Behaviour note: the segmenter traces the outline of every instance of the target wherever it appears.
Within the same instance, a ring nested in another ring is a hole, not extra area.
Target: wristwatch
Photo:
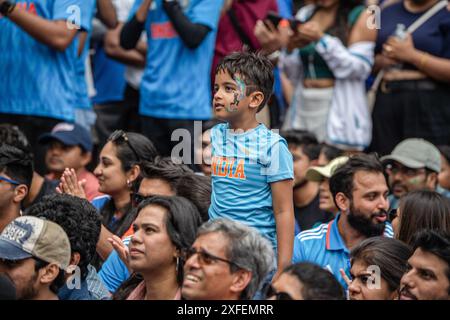
[[[10,1],[6,0],[0,4],[0,14],[6,17],[13,11],[16,5],[15,3],[11,3]]]

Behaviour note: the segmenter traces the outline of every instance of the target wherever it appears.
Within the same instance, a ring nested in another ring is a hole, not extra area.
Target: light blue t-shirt
[[[74,120],[75,84],[75,72],[74,68],[78,45],[76,38],[67,49],[62,52],[52,48],[36,40],[7,18],[0,17],[0,74],[3,79],[0,89],[0,113],[40,116],[70,121]],[[86,4],[91,2],[84,0],[23,0],[16,2],[21,8],[48,20],[78,21],[75,16],[77,11],[82,18],[86,12]],[[81,28],[86,29],[88,25],[83,25],[85,19],[81,18]]]
[[[200,0],[180,1],[186,16],[191,22],[204,25],[212,29],[196,49],[189,49],[183,42],[175,30],[162,6],[162,0],[153,0],[145,25],[148,38],[148,44],[147,61],[140,89],[140,115],[169,119],[180,119],[203,120],[210,119],[212,114],[212,102],[210,80],[210,72],[214,50],[218,22],[223,0]],[[143,0],[136,0],[131,11],[131,17],[135,14]]]
[[[229,129],[228,124],[219,124],[211,129],[212,157],[212,188],[211,205],[209,209],[209,215],[211,219],[226,218],[239,221],[257,229],[272,242],[274,248],[277,248],[276,226],[272,202],[271,183],[289,179],[293,179],[293,159],[286,142],[281,136],[269,130],[262,124],[244,133],[236,133]]]
[[[340,269],[344,270],[346,274],[350,277],[350,250],[346,247],[338,229],[338,222],[340,215],[339,213],[335,219],[328,223],[322,224],[314,229],[303,231],[294,238],[294,246],[292,259],[292,263],[309,262],[316,264],[330,271],[345,289],[347,289],[347,285],[340,273]],[[384,236],[392,238],[394,234],[391,223],[385,222]]]
[[[86,0],[82,3],[84,3],[85,8],[80,18],[82,20],[81,25],[85,25],[87,27],[83,31],[87,32],[87,36],[84,45],[81,55],[76,59],[75,66],[76,81],[75,83],[76,89],[75,93],[76,93],[75,107],[81,109],[92,109],[92,104],[89,97],[85,74],[86,70],[85,63],[89,53],[89,47],[92,28],[92,22],[96,8],[96,0]]]

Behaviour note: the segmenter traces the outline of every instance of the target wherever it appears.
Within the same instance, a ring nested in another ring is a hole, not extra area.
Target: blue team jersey
[[[81,25],[87,26],[85,27],[87,28],[82,30],[88,33],[81,54],[76,60],[75,65],[76,83],[75,81],[76,90],[75,107],[82,109],[91,109],[92,105],[89,97],[85,74],[86,70],[86,60],[88,56],[89,52],[89,47],[92,28],[92,21],[94,16],[96,4],[96,0],[84,0],[84,6],[83,15],[80,17],[82,21]]]
[[[326,224],[322,224],[316,228],[302,232],[295,237],[294,242],[294,246],[292,263],[305,262],[309,262],[314,263],[330,271],[337,279],[346,290],[347,285],[341,275],[340,272],[341,267],[350,278],[350,250],[346,247],[338,229],[338,222],[340,215],[339,213],[334,220]],[[385,225],[384,236],[392,238],[394,234],[390,223],[386,221]]]
[[[212,29],[196,49],[189,49],[178,35],[162,6],[162,0],[153,0],[145,25],[148,38],[148,44],[147,61],[140,89],[140,115],[162,118],[181,119],[210,119],[212,114],[211,99],[210,72],[214,50],[218,22],[223,0],[189,0],[180,1],[186,16],[191,22],[204,25]],[[130,15],[135,14],[143,0],[136,0]]]
[[[209,215],[211,219],[226,218],[239,221],[257,229],[270,240],[276,250],[276,227],[272,203],[271,183],[289,179],[293,179],[293,159],[286,142],[281,136],[269,130],[262,124],[244,133],[235,133],[230,131],[228,124],[219,124],[211,129],[212,157],[212,188],[211,205],[209,209]]]
[[[0,88],[0,113],[40,116],[70,121],[74,120],[75,86],[75,59],[77,54],[78,42],[76,38],[65,51],[58,51],[36,40],[7,18],[0,17],[0,73],[4,79]],[[81,16],[81,28],[86,28],[83,17],[86,11],[86,4],[91,2],[84,0],[23,0],[15,2],[22,9],[48,20],[80,21]]]
[[[103,264],[101,269],[98,274],[103,283],[109,291],[109,292],[114,293],[123,282],[129,278],[130,274],[126,265],[120,258],[117,252],[114,249]],[[131,240],[131,237],[128,237],[123,240],[123,243],[128,247]]]

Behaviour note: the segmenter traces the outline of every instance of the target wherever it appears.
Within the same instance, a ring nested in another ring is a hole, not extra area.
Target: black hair
[[[50,285],[50,289],[54,294],[58,294],[58,291],[64,286],[65,282],[65,274],[64,270],[60,269],[59,268],[59,272],[57,276]],[[32,258],[35,262],[35,272],[37,272],[41,269],[44,268],[50,264],[50,263],[47,262],[35,257]]]
[[[350,254],[351,264],[353,267],[354,262],[360,260],[368,266],[378,266],[381,272],[381,276],[387,283],[391,292],[399,289],[401,279],[403,275],[407,270],[407,262],[412,254],[411,248],[400,240],[379,236],[381,237],[371,237],[361,242],[353,248]]]
[[[288,144],[289,145],[293,145],[297,147],[301,148],[302,152],[311,160],[316,160],[319,158],[320,152],[321,147],[316,137],[313,133],[303,130],[295,130],[291,130],[285,131],[281,133],[281,136],[285,138]]]
[[[25,185],[30,188],[33,176],[33,160],[31,154],[23,150],[7,144],[0,144],[0,173],[4,173],[11,177],[11,179],[15,180],[20,183]]]
[[[370,154],[357,154],[349,158],[349,159],[346,163],[338,167],[329,180],[330,188],[335,204],[339,208],[336,202],[336,195],[341,191],[348,199],[353,200],[352,194],[354,187],[354,177],[357,171],[362,171],[376,173],[381,173],[386,180],[386,175],[382,165],[376,155]]]
[[[258,108],[257,112],[259,112],[266,104],[269,100],[272,94],[274,84],[273,65],[267,57],[260,53],[246,52],[235,52],[228,55],[221,60],[218,65],[215,73],[224,72],[228,72],[233,79],[237,76],[241,77],[246,86],[246,94],[247,96],[254,92],[259,91],[264,94],[264,99]]]
[[[2,123],[0,126],[0,142],[7,144],[22,150],[32,156],[32,151],[31,146],[27,138],[23,132],[16,126],[6,123]]]
[[[345,300],[345,292],[342,286],[330,272],[317,265],[310,263],[296,263],[284,268],[283,273],[287,273],[297,277],[302,286],[301,293],[304,300]]]
[[[450,146],[448,145],[441,145],[437,147],[439,148],[438,149],[443,157],[444,157],[449,164],[450,164]]]
[[[329,162],[336,158],[344,155],[344,151],[334,146],[324,143],[321,145],[321,149],[320,152],[324,154],[324,155],[328,161]]]
[[[65,231],[69,239],[72,254],[76,252],[80,254],[80,260],[78,264],[83,280],[87,276],[88,272],[87,268],[96,253],[96,246],[99,239],[101,228],[101,222],[100,217],[95,208],[87,200],[65,194],[52,194],[45,197],[39,202],[26,209],[25,214],[42,218],[44,218],[57,224]]]
[[[446,275],[450,283],[450,232],[446,232],[431,230],[424,230],[417,233],[413,241],[413,249],[415,250],[419,248],[423,250],[436,256],[447,263]],[[448,289],[450,295],[450,285]]]
[[[176,187],[176,191],[177,195],[185,198],[192,202],[197,208],[202,218],[203,222],[206,222],[209,218],[208,212],[211,202],[211,196],[212,190],[210,177],[194,174],[186,174],[180,178]]]
[[[154,196],[145,200],[138,206],[137,210],[138,214],[147,207],[153,205],[164,207],[167,211],[165,218],[167,232],[171,241],[180,252],[191,247],[195,240],[198,227],[202,224],[202,220],[196,207],[188,200],[182,197],[176,196],[169,197],[163,196]],[[142,280],[142,277],[134,272],[116,291],[113,296],[113,300],[122,300],[127,298],[128,296]],[[177,282],[181,285],[183,281],[183,269],[184,261],[180,258],[177,262]]]

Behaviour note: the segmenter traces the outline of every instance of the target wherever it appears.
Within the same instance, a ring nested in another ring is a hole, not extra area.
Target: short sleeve
[[[54,2],[53,9],[53,13],[52,20],[67,20],[80,25],[81,29],[85,30],[90,31],[92,24],[92,20],[94,12],[95,6],[95,0],[58,0]]]
[[[217,29],[219,20],[220,13],[223,6],[223,0],[213,0],[215,1],[207,0],[191,0],[193,3],[191,8],[190,8],[188,16],[192,23],[202,24],[208,27],[212,30]]]
[[[270,161],[268,165],[264,170],[264,173],[267,177],[267,182],[271,183],[284,180],[293,179],[293,159],[292,155],[288,149],[286,141],[282,138],[281,138],[273,144],[269,150]]]
[[[136,0],[133,5],[128,15],[128,19],[126,20],[130,20],[136,13],[143,1],[144,0]]]
[[[126,266],[119,257],[118,253],[114,249],[103,264],[101,269],[98,274],[100,278],[105,285],[108,291],[112,293],[116,291],[119,286],[129,277],[129,272]]]
[[[118,21],[123,23],[127,22],[130,13],[132,8],[135,1],[131,0],[113,0],[113,4],[116,10],[117,16]]]
[[[298,236],[297,235],[294,239],[294,244],[293,248],[292,261],[293,264],[296,263],[302,262],[306,260],[305,257],[302,244]]]

